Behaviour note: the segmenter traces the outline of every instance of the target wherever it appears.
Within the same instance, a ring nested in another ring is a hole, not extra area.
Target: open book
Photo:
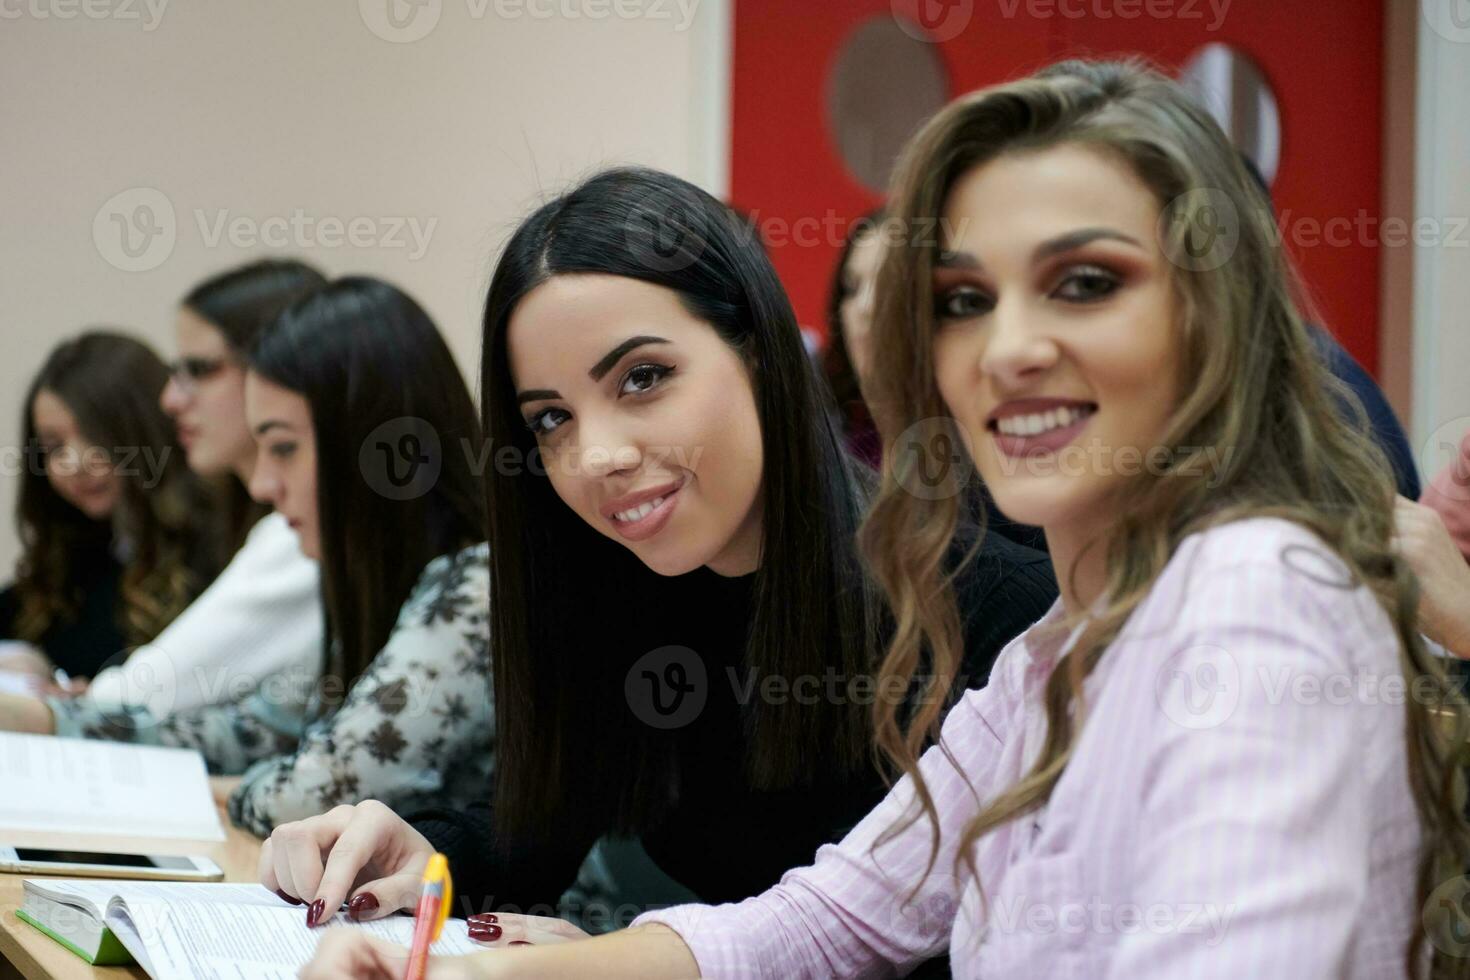
[[[137,882],[70,879],[25,879],[25,899],[19,915],[88,960],[113,939],[155,980],[293,980],[312,956],[324,928],[307,929],[303,908],[289,905],[258,884]],[[414,920],[404,915],[359,924],[339,912],[330,924],[347,924],[406,946],[411,943]],[[481,948],[469,940],[464,922],[450,920],[431,952],[436,955],[471,953]],[[96,962],[117,962],[116,957]]]
[[[0,831],[38,831],[53,834],[115,835],[223,842],[225,836],[209,786],[203,757],[195,750],[0,732],[0,812]]]

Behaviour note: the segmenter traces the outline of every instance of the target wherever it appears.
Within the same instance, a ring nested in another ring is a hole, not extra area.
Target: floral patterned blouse
[[[489,588],[488,545],[481,543],[430,561],[405,603],[386,643],[333,712],[326,709],[315,675],[276,676],[234,700],[157,718],[145,708],[98,705],[86,699],[51,699],[58,735],[199,749],[212,775],[244,775],[228,806],[233,823],[263,837],[279,824],[316,815],[339,804],[377,798],[401,813],[431,805],[452,807],[489,798],[494,770],[492,681],[488,637]]]

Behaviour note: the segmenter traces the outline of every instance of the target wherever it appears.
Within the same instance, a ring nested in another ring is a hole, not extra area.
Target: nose
[[[262,461],[258,461],[247,485],[247,491],[253,500],[263,504],[277,506],[282,495],[283,485],[282,481],[271,472],[269,466]]]
[[[977,333],[985,339],[978,359],[981,372],[1004,387],[1020,386],[1052,367],[1059,359],[1059,347],[1036,312],[1028,307],[1025,297],[1012,294],[1009,298],[1003,294],[992,312],[989,329]]]
[[[582,442],[579,447],[582,472],[588,476],[600,479],[624,472],[635,470],[641,465],[642,452],[637,440],[631,437],[625,425],[619,424],[616,419],[590,419],[583,417],[581,427]]]
[[[187,404],[188,396],[175,378],[171,376],[166,383],[160,395],[160,406],[164,412],[172,417],[179,415]]]

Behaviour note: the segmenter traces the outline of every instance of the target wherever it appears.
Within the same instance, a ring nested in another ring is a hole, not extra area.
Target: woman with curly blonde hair
[[[1063,594],[1056,607],[1004,651],[985,689],[967,694],[945,719],[939,744],[916,756],[938,713],[932,706],[905,718],[880,705],[874,715],[878,746],[906,772],[885,801],[843,840],[760,896],[722,907],[686,906],[644,916],[624,933],[560,945],[556,931],[501,915],[500,942],[533,940],[538,947],[437,963],[429,976],[775,977],[892,976],[947,948],[957,977],[1467,976],[1460,915],[1470,854],[1458,768],[1464,716],[1417,630],[1413,573],[1392,551],[1393,475],[1362,421],[1343,421],[1335,388],[1313,352],[1274,227],[1223,131],[1172,81],[1134,64],[1070,62],[957,100],[926,123],[900,160],[890,206],[914,236],[884,258],[873,342],[889,372],[875,376],[871,400],[885,443],[883,488],[862,532],[865,549],[899,622],[884,674],[942,684],[960,654],[953,598],[941,561],[969,495],[951,466],[952,493],[917,492],[914,475],[949,461],[971,462],[1006,516],[1044,528]],[[382,976],[403,954],[362,937],[331,937],[304,976]],[[962,455],[930,432],[955,431]]]

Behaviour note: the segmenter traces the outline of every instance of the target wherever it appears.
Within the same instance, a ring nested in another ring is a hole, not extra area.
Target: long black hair
[[[315,268],[299,260],[274,258],[255,261],[217,274],[197,284],[184,298],[181,305],[219,331],[232,355],[242,362],[248,357],[259,335],[291,303],[326,283],[326,277]],[[222,483],[225,537],[230,554],[237,550],[251,527],[268,512],[268,508],[251,500],[243,484],[238,479],[227,478]]]
[[[448,347],[427,313],[408,295],[388,283],[368,277],[348,277],[334,281],[294,303],[258,338],[248,368],[267,380],[302,396],[309,405],[316,446],[321,582],[326,628],[324,655],[327,675],[349,688],[385,643],[403,604],[428,561],[484,539],[483,498],[474,470],[480,443],[480,427],[470,393]]]
[[[82,605],[78,565],[111,547],[115,530],[124,533],[130,553],[120,584],[122,606],[119,627],[131,646],[152,640],[213,578],[223,557],[209,528],[213,518],[207,488],[189,471],[173,425],[158,403],[169,372],[157,354],[142,341],[113,330],[92,330],[56,345],[25,393],[22,440],[27,460],[18,495],[16,520],[24,551],[16,571],[20,604],[16,626],[18,637],[36,643],[55,625],[74,619]],[[32,410],[42,389],[54,393],[72,413],[84,438],[110,455],[122,484],[113,519],[97,522],[64,500],[50,484]]]
[[[539,458],[534,436],[521,420],[507,346],[507,326],[521,298],[554,275],[597,272],[666,287],[742,357],[751,377],[762,434],[764,522],[745,663],[760,674],[821,676],[829,667],[853,676],[870,670],[877,658],[877,601],[856,553],[855,535],[868,494],[858,467],[845,455],[823,384],[806,354],[793,310],[758,239],[725,205],[686,181],[651,169],[621,168],[599,173],[534,212],[511,237],[494,272],[485,309],[482,376],[485,428],[493,445],[518,447],[520,458]],[[610,819],[616,829],[635,833],[669,803],[673,742],[639,722],[623,699],[622,676],[642,650],[597,626],[627,609],[652,608],[669,597],[670,586],[626,548],[596,532],[559,499],[543,471],[509,472],[498,466],[487,477],[491,570],[491,633],[497,705],[497,826],[510,834],[539,831],[572,809]],[[808,783],[816,772],[849,771],[871,763],[865,711],[825,702],[817,705],[754,704],[745,709],[747,780],[760,789]]]

